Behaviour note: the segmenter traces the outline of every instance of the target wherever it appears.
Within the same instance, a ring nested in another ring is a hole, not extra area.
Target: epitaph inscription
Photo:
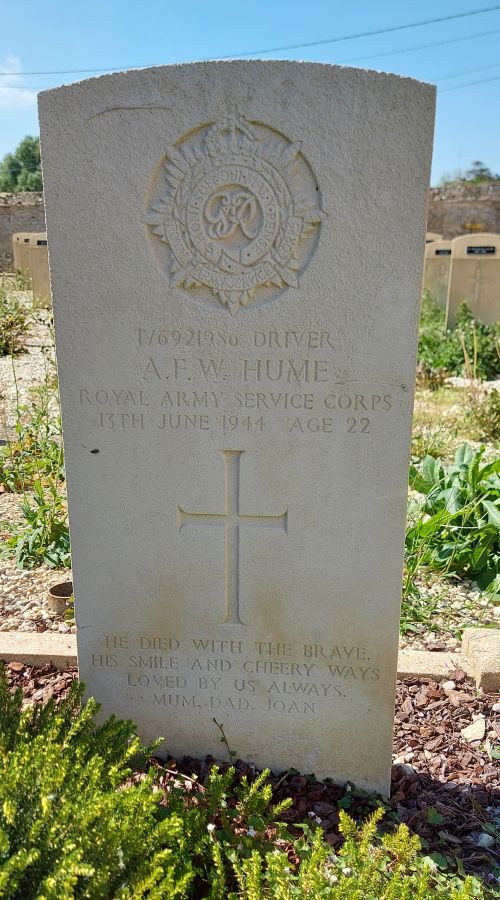
[[[267,126],[249,121],[239,115],[230,115],[224,119],[202,126],[167,149],[166,155],[154,177],[146,222],[150,228],[153,246],[162,268],[167,270],[170,285],[209,301],[217,301],[234,316],[242,307],[271,298],[288,286],[298,288],[300,273],[312,255],[321,218],[319,188],[298,142],[293,143]]]

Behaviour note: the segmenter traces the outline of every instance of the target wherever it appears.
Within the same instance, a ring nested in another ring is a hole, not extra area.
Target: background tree
[[[472,161],[471,167],[465,174],[465,180],[475,183],[481,183],[495,181],[500,181],[500,176],[492,173],[490,169],[486,166],[480,160]]]
[[[26,136],[20,143],[14,153],[6,155],[0,164],[0,192],[42,191],[42,181],[39,137]]]

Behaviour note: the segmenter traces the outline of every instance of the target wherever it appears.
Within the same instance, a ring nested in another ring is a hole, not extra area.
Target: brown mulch
[[[491,709],[500,702],[500,695],[480,693],[460,669],[450,675],[456,689],[444,691],[440,684],[429,679],[408,679],[398,682],[394,730],[394,751],[399,762],[392,767],[391,801],[386,805],[386,822],[406,821],[411,831],[419,835],[425,851],[451,868],[480,875],[489,883],[500,873],[500,760],[496,757],[500,752],[500,712]],[[270,775],[275,803],[290,796],[293,804],[282,816],[290,826],[305,821],[321,825],[332,848],[337,848],[342,840],[338,830],[339,808],[345,808],[356,820],[362,820],[379,802],[351,785],[339,786],[328,780],[319,783],[314,776],[291,771]],[[48,664],[39,669],[14,662],[7,665],[8,680],[12,687],[20,686],[26,703],[63,699],[77,675],[75,667],[61,673]],[[203,783],[216,759],[186,757],[177,761],[170,758],[164,781],[184,775],[196,775],[199,783]],[[485,720],[485,734],[483,740],[468,742],[459,732],[481,714]],[[238,759],[234,764],[237,777],[256,775],[255,767]]]

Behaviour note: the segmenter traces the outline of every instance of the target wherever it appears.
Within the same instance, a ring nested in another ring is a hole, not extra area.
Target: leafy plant
[[[164,818],[160,817],[157,796],[153,792],[153,774],[132,781],[132,761],[136,770],[144,761],[144,752],[131,723],[111,718],[97,728],[93,719],[98,705],[92,700],[81,710],[82,686],[76,687],[57,710],[52,700],[44,708],[32,707],[22,710],[21,691],[9,696],[2,671],[0,673],[0,896],[11,900],[93,898],[185,897],[187,888],[193,876],[188,853],[188,839],[182,821],[174,814]]]
[[[445,331],[445,313],[430,293],[425,291],[422,299],[418,356],[419,364],[426,367],[427,372],[438,372],[440,381],[444,370],[452,375],[467,375],[467,369],[464,351],[470,359],[475,361],[475,377],[482,379],[494,379],[500,374],[500,327],[498,323],[489,325],[476,321],[465,303],[462,303],[457,312],[457,323],[453,329]]]
[[[24,346],[24,340],[29,328],[28,312],[23,304],[13,296],[12,292],[6,291],[4,287],[0,284],[0,356],[13,355],[22,351]]]
[[[409,526],[406,537],[407,564],[414,572],[417,566],[423,566],[441,574],[454,573],[476,579],[481,589],[493,593],[500,593],[500,459],[483,464],[484,448],[474,452],[469,444],[463,444],[456,453],[453,465],[445,466],[440,459],[428,456],[418,465],[410,467],[410,487],[424,497],[411,500],[409,506]]]
[[[32,489],[36,479],[44,483],[48,478],[61,485],[65,481],[61,422],[59,408],[57,377],[47,374],[42,384],[32,392],[33,398],[29,404],[17,407],[15,430],[16,438],[0,446],[0,482],[4,491],[21,492]]]
[[[62,567],[69,567],[71,563],[69,533],[66,502],[59,486],[53,481],[44,484],[38,479],[34,484],[33,497],[31,501],[26,494],[21,504],[21,512],[26,524],[22,525],[10,526],[11,532],[4,541],[4,553],[15,553],[18,567],[33,568],[43,563],[55,568]]]

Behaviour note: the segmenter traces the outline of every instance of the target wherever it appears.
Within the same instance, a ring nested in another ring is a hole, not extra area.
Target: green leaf
[[[464,443],[455,453],[455,465],[460,467],[464,466],[468,466],[471,462],[474,456],[474,452],[471,447],[468,443]]]
[[[488,518],[488,522],[500,528],[500,504],[495,504],[490,501],[486,500],[482,500],[482,503],[487,512]]]
[[[428,808],[427,813],[427,822],[432,825],[441,825],[446,819],[438,812],[436,808],[432,806]]]
[[[448,867],[448,861],[445,856],[437,852],[432,852],[434,853],[429,854],[430,859],[441,869],[446,870]]]

